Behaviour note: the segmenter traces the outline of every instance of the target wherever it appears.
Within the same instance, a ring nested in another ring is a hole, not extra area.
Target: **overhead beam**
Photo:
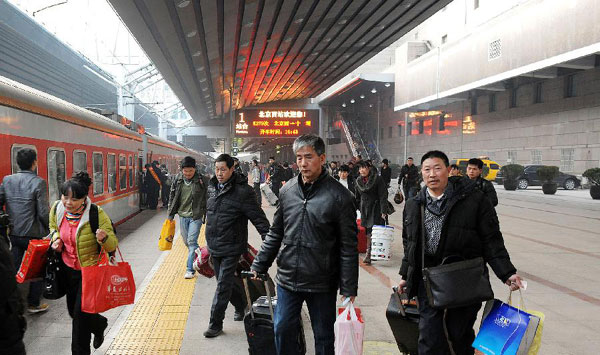
[[[563,63],[561,63],[557,64],[557,67],[573,69],[582,70],[586,70],[593,69],[595,66],[595,56],[588,56],[581,58]]]
[[[533,78],[548,79],[553,79],[557,77],[558,75],[558,71],[557,67],[546,67],[548,68],[543,68],[535,71],[524,74],[520,76]]]

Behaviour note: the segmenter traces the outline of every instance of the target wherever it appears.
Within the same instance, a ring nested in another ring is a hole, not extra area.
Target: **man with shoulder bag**
[[[402,278],[398,286],[399,292],[418,297],[420,318],[418,354],[473,354],[474,350],[471,345],[475,337],[473,326],[482,303],[493,298],[486,263],[490,265],[496,276],[512,290],[522,288],[522,281],[511,261],[504,244],[496,213],[491,203],[471,180],[458,177],[449,177],[450,168],[447,156],[442,151],[430,151],[421,158],[421,174],[427,187],[412,199],[407,199],[403,217],[403,238],[404,254],[400,270]]]

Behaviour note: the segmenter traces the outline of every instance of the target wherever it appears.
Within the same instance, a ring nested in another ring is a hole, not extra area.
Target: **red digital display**
[[[311,133],[318,134],[319,124],[319,110],[293,109],[245,109],[237,112],[236,119],[234,127],[235,137],[265,138],[280,137],[290,137],[294,138],[303,134],[307,134]]]

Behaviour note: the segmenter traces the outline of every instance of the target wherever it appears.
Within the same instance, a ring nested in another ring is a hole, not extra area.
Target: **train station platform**
[[[600,327],[600,262],[600,204],[590,198],[587,190],[559,191],[553,196],[544,195],[540,189],[531,188],[524,191],[506,191],[500,186],[496,185],[500,202],[497,209],[507,248],[519,272],[528,282],[528,289],[524,294],[526,307],[544,312],[546,316],[543,333],[541,354],[596,354],[600,344],[597,331]],[[204,338],[201,333],[207,328],[210,307],[217,280],[198,276],[190,280],[183,279],[187,251],[178,237],[172,251],[160,252],[157,248],[158,233],[167,213],[164,209],[157,211],[144,211],[117,227],[121,250],[126,261],[131,264],[136,282],[137,291],[135,304],[111,310],[105,313],[109,321],[105,342],[94,354],[243,354],[248,351],[243,322],[233,322],[233,307],[228,307],[222,336],[211,339]],[[365,332],[364,354],[399,354],[385,316],[385,311],[393,285],[399,281],[398,271],[402,254],[401,231],[402,206],[395,205],[397,212],[391,216],[391,223],[396,228],[392,260],[387,262],[374,262],[372,266],[360,265],[359,292],[355,304],[362,309],[366,325]],[[64,298],[56,301],[48,301],[51,310],[43,314],[28,315],[28,328],[25,339],[28,354],[70,354],[71,324]],[[305,308],[303,316],[309,355],[313,353],[313,339],[308,315]],[[508,298],[508,289],[492,276],[492,284],[497,299]],[[250,243],[258,247],[261,240],[254,228],[250,226]],[[269,219],[273,217],[274,207],[263,205]],[[274,277],[276,269],[272,268],[269,273]]]

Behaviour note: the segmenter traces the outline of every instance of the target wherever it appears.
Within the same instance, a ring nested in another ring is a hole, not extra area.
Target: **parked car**
[[[501,166],[497,162],[487,159],[480,157],[484,164],[484,171],[487,170],[487,174],[484,178],[490,181],[494,181]],[[458,165],[463,174],[466,175],[466,171],[469,159],[461,158],[454,160],[450,163]]]
[[[523,174],[517,178],[518,189],[527,189],[528,186],[540,186],[544,183],[537,177],[537,169],[545,165],[526,165]],[[558,186],[568,190],[572,190],[581,186],[581,181],[574,175],[566,174],[560,171],[558,177],[554,181]],[[494,181],[499,184],[503,184],[503,177],[500,171],[496,176]]]

